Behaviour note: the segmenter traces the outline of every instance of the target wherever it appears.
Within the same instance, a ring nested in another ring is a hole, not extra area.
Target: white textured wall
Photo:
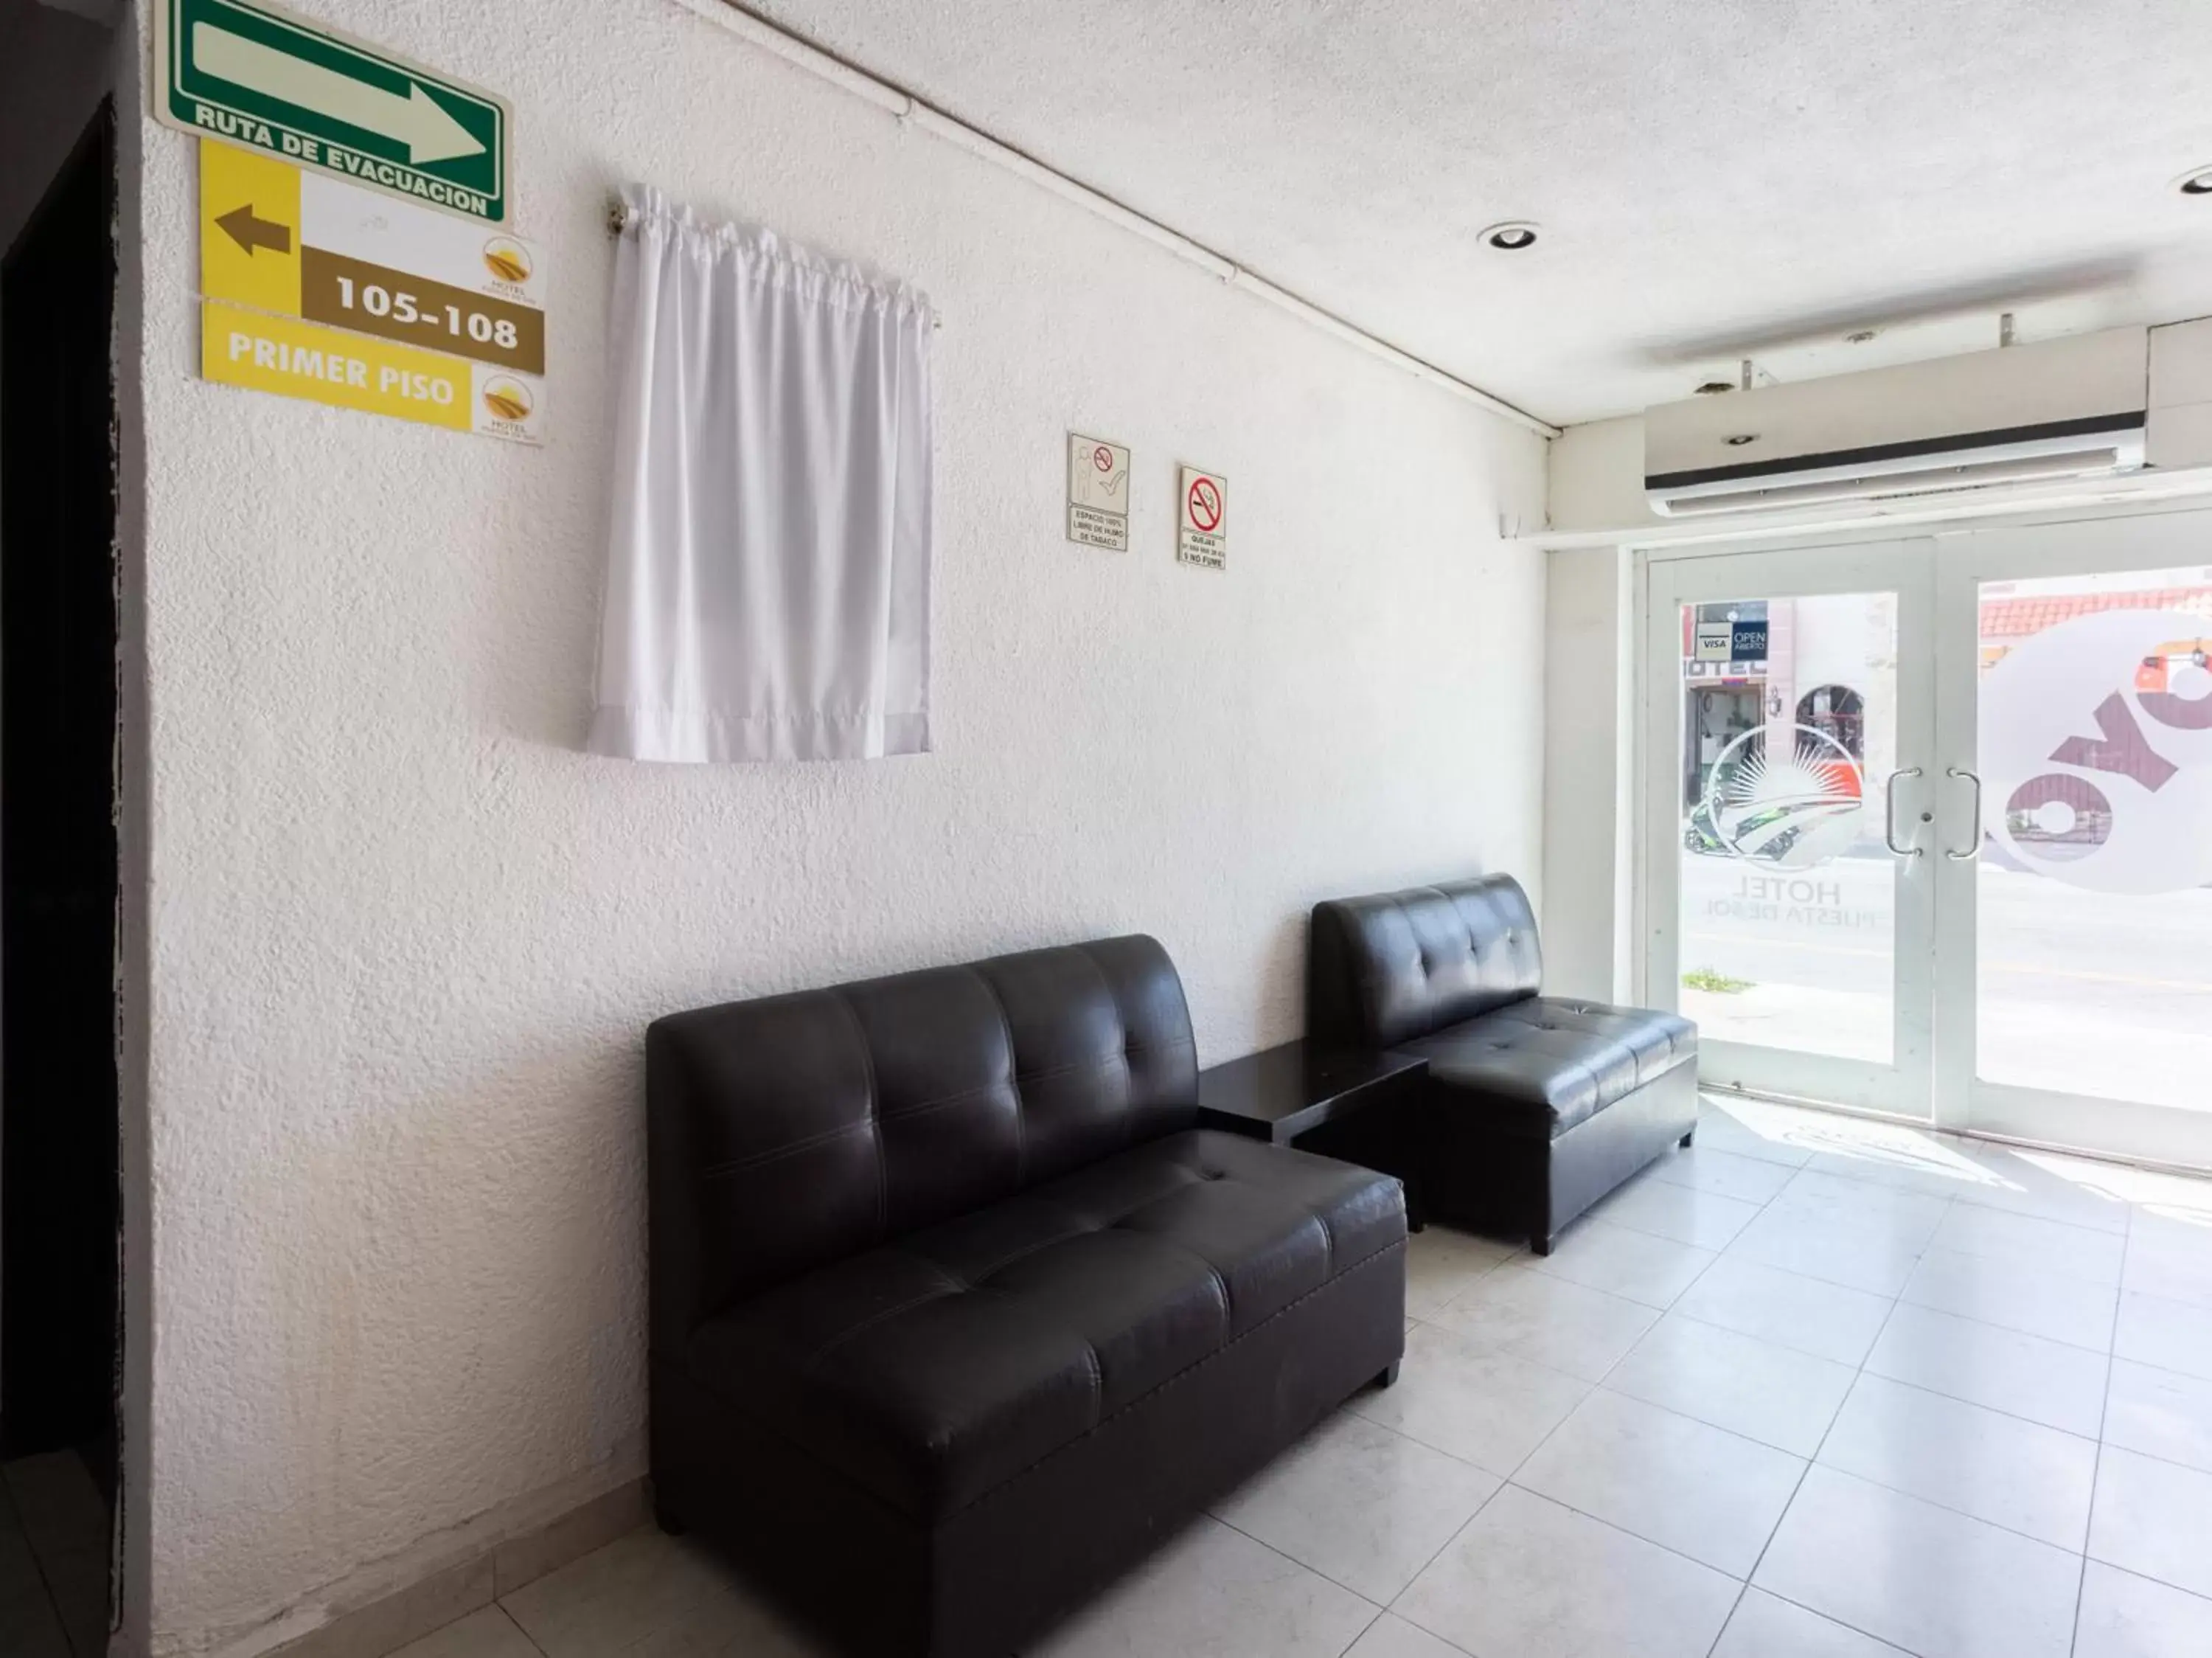
[[[451,1544],[633,1476],[643,1466],[642,1027],[665,1009],[1127,929],[1156,932],[1183,969],[1206,1063],[1297,1033],[1305,908],[1318,897],[1489,866],[1537,875],[1544,679],[1542,555],[1495,540],[1498,513],[1541,510],[1541,442],[1217,284],[1188,265],[750,47],[670,0],[423,7],[394,0],[316,0],[316,15],[510,94],[519,112],[520,228],[553,258],[552,447],[538,453],[208,385],[195,378],[191,143],[146,129],[148,585],[152,822],[150,1100],[156,1241],[153,1622],[157,1651],[249,1650],[271,1615],[398,1582]],[[605,198],[629,176],[919,281],[941,307],[934,757],[880,764],[687,769],[632,765],[581,755],[599,577]],[[1060,539],[1063,432],[1072,426],[1133,446],[1137,510],[1129,555],[1080,551]],[[1176,460],[1227,473],[1233,528],[1227,576],[1180,569],[1170,554]]]
[[[1644,431],[1641,414],[1566,427],[1550,446],[1546,521],[1548,530],[1563,533],[1620,533],[1625,539],[1634,531],[1667,527],[1673,521],[1650,512],[1644,489]]]
[[[1547,987],[1559,993],[1618,1000],[1627,997],[1632,897],[1627,854],[1633,795],[1631,717],[1635,701],[1629,556],[1607,546],[1553,552],[1547,559],[1542,924]]]

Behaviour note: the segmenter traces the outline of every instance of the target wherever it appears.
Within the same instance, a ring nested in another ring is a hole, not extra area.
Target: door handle
[[[1972,861],[1978,858],[1983,840],[1983,783],[1978,775],[1972,771],[1954,766],[1947,768],[1947,774],[1950,778],[1968,780],[1972,789],[1973,818],[1972,838],[1967,850],[1948,850],[1946,856],[1951,861]]]
[[[1893,771],[1885,780],[1884,830],[1886,844],[1893,853],[1902,857],[1918,857],[1925,850],[1916,845],[1908,847],[1899,845],[1894,835],[1894,783],[1900,777],[1917,777],[1922,774],[1922,768],[1916,766]]]

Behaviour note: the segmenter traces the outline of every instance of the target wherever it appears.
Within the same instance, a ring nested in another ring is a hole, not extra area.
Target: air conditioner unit
[[[2136,471],[2143,466],[2148,399],[2148,330],[2125,328],[1832,377],[1712,395],[1646,410],[1644,422],[1646,500],[1656,513],[1677,517],[1957,493],[2008,485]]]

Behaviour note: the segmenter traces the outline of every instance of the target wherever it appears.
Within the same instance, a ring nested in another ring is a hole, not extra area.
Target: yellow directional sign
[[[204,141],[200,146],[202,292],[205,298],[233,301],[264,310],[297,316],[301,309],[301,265],[298,229],[301,220],[301,170],[283,162]]]
[[[528,442],[541,442],[542,383],[531,377],[447,356],[208,300],[203,305],[202,373],[210,381],[453,429]]]
[[[204,141],[201,146],[202,374],[208,380],[523,442],[544,442],[544,273],[535,248],[518,239],[369,192],[266,155]]]
[[[545,360],[543,263],[534,247],[517,238],[360,189],[272,157],[205,140],[200,144],[202,284],[203,296],[471,358],[529,375],[543,375]]]

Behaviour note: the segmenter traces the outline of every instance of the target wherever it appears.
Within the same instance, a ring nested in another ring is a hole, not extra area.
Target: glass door
[[[1707,1083],[1929,1118],[1935,820],[1933,592],[1929,543],[1916,541],[1654,560],[1648,567],[1643,855],[1644,1000],[1686,1013],[1700,1026],[1701,1072]]]
[[[1939,889],[1937,1100],[1943,1122],[2063,1145],[2196,1165],[2212,1165],[2212,514],[2191,512],[1943,536],[1937,540],[1942,847],[1929,862]]]

